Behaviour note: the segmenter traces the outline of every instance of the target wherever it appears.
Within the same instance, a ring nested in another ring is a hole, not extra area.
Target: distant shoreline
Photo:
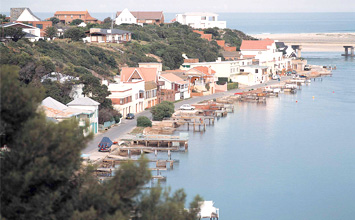
[[[302,45],[302,51],[307,52],[340,52],[345,51],[343,47],[348,45],[355,46],[355,32],[340,32],[338,33],[298,33],[276,34],[252,34],[252,36],[259,39],[263,39],[268,38],[280,41],[280,42],[284,42],[289,45],[290,44],[295,44]]]

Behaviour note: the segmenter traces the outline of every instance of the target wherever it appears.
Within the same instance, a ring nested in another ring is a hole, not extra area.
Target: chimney
[[[216,62],[221,62],[222,60],[221,56],[220,58],[219,56]]]

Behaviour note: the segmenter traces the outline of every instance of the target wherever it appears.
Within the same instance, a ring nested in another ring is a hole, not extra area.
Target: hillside
[[[117,28],[132,31],[132,41],[125,44],[86,44],[82,42],[71,41],[68,39],[57,39],[53,41],[40,41],[33,43],[23,40],[16,42],[0,43],[0,49],[1,57],[0,64],[8,64],[15,65],[20,67],[20,80],[26,84],[32,83],[38,86],[43,86],[47,94],[65,103],[71,100],[69,96],[70,89],[74,83],[85,83],[84,93],[92,95],[94,99],[100,102],[103,106],[110,107],[105,98],[108,93],[106,86],[101,86],[97,77],[110,79],[113,76],[119,73],[119,68],[125,66],[137,66],[139,62],[153,62],[162,61],[164,70],[179,68],[183,61],[182,53],[186,54],[189,58],[197,58],[201,61],[215,61],[221,54],[221,49],[217,44],[215,40],[223,39],[231,46],[235,46],[239,47],[242,39],[253,39],[239,31],[227,29],[223,30],[213,29],[208,29],[204,32],[212,32],[214,40],[209,41],[202,39],[199,34],[194,33],[191,27],[177,23],[172,24],[158,25],[147,25],[143,27],[135,25],[128,25],[114,26]],[[79,81],[70,82],[62,84],[54,82],[46,82],[40,83],[43,76],[54,71],[80,78]]]

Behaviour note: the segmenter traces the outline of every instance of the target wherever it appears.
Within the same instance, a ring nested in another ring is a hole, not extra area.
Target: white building
[[[123,24],[137,24],[143,26],[143,24],[159,24],[157,25],[164,23],[164,15],[162,11],[129,11],[127,8],[122,11],[117,12],[116,15],[115,23],[118,25]]]
[[[138,113],[144,111],[145,107],[144,103],[145,83],[142,79],[141,81],[112,83],[108,85],[108,89],[111,93],[107,98],[111,99],[114,108],[118,111],[125,117],[128,113]]]
[[[175,21],[180,23],[184,25],[188,25],[196,29],[214,28],[215,27],[222,29],[226,28],[226,21],[219,21],[218,18],[218,14],[213,13],[201,12],[188,12],[190,13],[181,14],[177,14],[175,20]]]
[[[189,82],[184,80],[181,78],[177,76],[172,73],[165,73],[167,74],[163,74],[159,75],[158,80],[162,86],[161,85],[161,89],[165,89],[174,90],[175,92],[175,100],[180,100],[190,98]]]
[[[87,37],[82,40],[85,42],[90,42],[103,43],[107,42],[112,43],[119,43],[131,41],[131,32],[123,30],[117,29],[106,29],[96,28],[92,28],[86,33]]]
[[[251,65],[252,65],[252,59],[243,59],[231,61],[222,61],[219,57],[218,60],[214,62],[205,62],[187,63],[183,63],[180,68],[180,69],[184,70],[188,70],[192,68],[200,66],[207,67],[208,67],[216,71],[215,76],[217,79],[220,78],[226,78],[230,79],[231,75],[237,74],[240,73],[240,66]]]
[[[23,37],[28,39],[32,42],[37,41],[43,37],[40,37],[40,29],[36,27],[27,24],[19,23],[7,23],[5,24],[0,24],[0,28],[7,28],[11,27],[18,28],[22,28],[22,31],[26,33],[27,34]],[[9,36],[5,36],[5,38],[9,38]]]
[[[40,18],[39,18],[33,14],[31,10],[28,8],[11,8],[10,11],[10,20],[11,22],[16,21],[27,21],[25,22],[32,21],[40,21]]]
[[[99,113],[98,108],[100,104],[100,103],[97,102],[88,97],[82,97],[84,98],[79,98],[75,99],[67,104],[68,107],[70,107],[83,110],[88,110],[94,112],[88,116],[90,126],[89,128],[95,135],[98,131],[98,123]]]
[[[264,83],[268,81],[269,70],[270,68],[266,66],[253,65],[250,65],[246,66],[241,66],[240,69],[240,73],[231,76],[232,81],[241,84],[249,86]]]
[[[250,58],[258,61],[258,64],[262,66],[267,66],[271,68],[271,73],[276,73],[276,71],[280,71],[288,66],[288,61],[290,62],[290,60],[286,60],[283,57],[283,53],[278,51],[274,40],[269,39],[265,39],[263,40],[243,40],[240,48],[241,52],[243,58]]]
[[[41,106],[45,113],[47,117],[55,121],[59,122],[70,118],[74,118],[78,120],[80,128],[86,126],[87,121],[89,123],[89,127],[84,131],[84,135],[88,135],[92,131],[95,135],[98,131],[98,107],[99,103],[89,98],[77,99],[67,104],[67,106],[54,99],[50,97],[48,97],[42,101]]]

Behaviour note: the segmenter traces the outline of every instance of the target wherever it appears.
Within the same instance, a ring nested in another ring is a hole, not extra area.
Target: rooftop
[[[45,98],[42,102],[41,105],[44,106],[57,110],[62,111],[66,109],[67,108],[68,108],[67,106],[56,100],[51,97],[49,97]]]
[[[75,99],[67,104],[69,106],[96,106],[100,105],[100,103],[95,101],[92,99],[88,97],[82,97],[84,98],[79,98]]]
[[[163,11],[130,11],[131,14],[136,18],[142,20],[146,19],[157,20],[161,19],[163,16]],[[116,13],[116,17],[118,17],[122,12],[123,11],[119,11]]]
[[[160,76],[169,81],[172,82],[180,84],[187,84],[189,83],[176,75],[172,73],[167,73],[165,74],[161,74]]]
[[[269,38],[262,40],[243,40],[241,45],[240,50],[267,50],[269,45],[270,47],[274,42],[274,40],[268,39]]]
[[[122,82],[129,81],[134,72],[137,71],[138,73],[144,81],[156,81],[157,69],[158,68],[154,68],[136,67],[123,67],[121,71],[121,80]]]

